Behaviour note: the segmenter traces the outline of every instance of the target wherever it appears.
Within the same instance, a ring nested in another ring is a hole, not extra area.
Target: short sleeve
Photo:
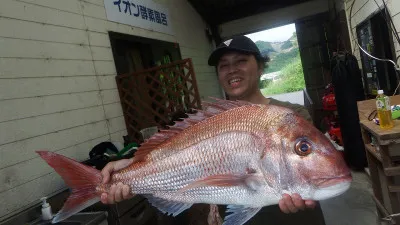
[[[309,112],[306,107],[303,106],[299,104],[294,104],[289,102],[285,102],[281,101],[271,98],[270,100],[270,104],[275,105],[276,105],[289,108],[296,112],[301,116],[308,121],[312,123],[313,122]]]

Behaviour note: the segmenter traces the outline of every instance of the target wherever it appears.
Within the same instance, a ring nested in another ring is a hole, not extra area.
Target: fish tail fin
[[[61,176],[64,181],[72,190],[70,195],[62,208],[53,219],[52,222],[55,223],[59,222],[88,207],[94,204],[100,200],[100,193],[96,191],[97,187],[101,184],[102,177],[100,171],[91,167],[85,165],[67,157],[48,151],[37,151],[38,154]]]

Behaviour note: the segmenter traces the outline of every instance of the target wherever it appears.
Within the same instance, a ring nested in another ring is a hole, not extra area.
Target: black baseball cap
[[[232,51],[243,52],[241,53],[251,54],[255,55],[256,58],[263,58],[266,62],[268,58],[265,58],[261,55],[260,51],[255,43],[249,38],[245,36],[237,36],[235,37],[227,40],[221,43],[211,54],[208,60],[208,64],[211,66],[215,66],[219,63],[218,62],[222,55],[228,52]]]

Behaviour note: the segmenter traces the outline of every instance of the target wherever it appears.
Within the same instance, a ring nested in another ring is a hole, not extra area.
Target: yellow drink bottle
[[[379,119],[379,123],[381,128],[385,129],[389,129],[393,127],[394,125],[392,117],[391,110],[390,100],[388,96],[384,95],[383,90],[378,90],[378,94],[376,98],[376,102],[377,112]]]

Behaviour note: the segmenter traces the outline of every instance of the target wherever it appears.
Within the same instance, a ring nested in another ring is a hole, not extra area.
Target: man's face
[[[258,85],[260,77],[263,71],[260,69],[258,67],[257,61],[253,55],[248,55],[234,52],[224,54],[220,59],[217,65],[218,76],[219,82],[229,97],[237,99],[248,97],[258,89]]]

